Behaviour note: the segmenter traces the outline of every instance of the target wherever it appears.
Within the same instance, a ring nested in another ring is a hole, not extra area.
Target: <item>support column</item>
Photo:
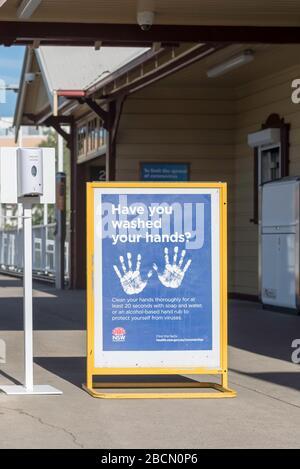
[[[62,172],[58,172],[56,175],[56,199],[55,216],[56,220],[55,243],[55,284],[57,289],[64,289],[65,283],[65,250],[66,228],[66,174]]]
[[[76,270],[77,266],[76,261],[76,201],[76,179],[77,175],[76,148],[76,137],[75,126],[73,123],[70,128],[70,167],[71,171],[70,192],[70,247],[71,251],[70,262],[70,277],[69,281],[70,285],[70,288],[75,288]]]
[[[106,161],[106,175],[107,181],[116,181],[116,150],[114,126],[116,117],[116,103],[110,101],[108,111],[107,134],[107,138]]]
[[[85,164],[77,165],[76,138],[76,132],[75,125],[72,125],[72,139],[70,148],[71,158],[71,263],[70,270],[71,274],[70,281],[70,287],[74,289],[83,289],[86,285],[86,177]]]

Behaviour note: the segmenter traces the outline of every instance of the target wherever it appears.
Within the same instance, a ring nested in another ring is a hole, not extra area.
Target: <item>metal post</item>
[[[62,173],[64,170],[64,140],[62,136],[58,134],[58,164],[57,168],[58,172]]]
[[[44,256],[42,256],[42,267],[45,273],[46,271],[47,273],[48,261],[47,256],[48,236],[48,204],[44,204],[43,207],[43,228],[41,229],[42,249],[42,253],[44,250]]]
[[[65,284],[64,280],[65,270],[65,252],[66,226],[66,174],[62,172],[58,172],[56,176],[56,220],[55,243],[55,273],[56,289],[64,289]]]
[[[48,224],[48,204],[43,204],[43,222],[44,226],[47,226]]]
[[[23,226],[23,217],[22,219],[23,213],[23,208],[22,204],[18,204],[17,207],[17,226],[18,230],[21,230]]]
[[[17,208],[17,214],[18,218],[17,219],[17,224],[18,230],[21,230],[23,226],[23,217],[22,219],[23,213],[23,207],[21,203],[18,203]],[[23,139],[23,128],[24,127],[20,126],[18,137],[18,146],[21,147],[22,147]]]
[[[4,229],[5,222],[4,224],[5,217],[4,219],[5,215],[5,212],[2,204],[0,202],[0,231],[3,231]]]
[[[24,260],[23,293],[24,330],[24,342],[25,348],[24,352],[25,356],[25,388],[29,391],[33,391],[33,341],[32,296],[32,207],[30,203],[24,203],[24,238],[23,236],[24,243],[24,248],[23,252]]]

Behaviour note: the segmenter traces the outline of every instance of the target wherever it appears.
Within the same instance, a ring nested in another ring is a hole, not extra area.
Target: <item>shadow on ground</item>
[[[76,386],[81,388],[82,384],[86,382],[86,357],[34,357],[34,362],[51,373]],[[145,376],[97,376],[94,380],[95,383],[108,382],[118,383],[119,382],[130,382],[155,383],[159,382],[168,383],[174,382],[179,383],[193,382],[194,380],[183,376],[173,375],[164,375],[166,376],[158,375],[159,376],[153,375],[150,376]]]
[[[54,374],[76,386],[81,387],[86,380],[86,357],[34,357],[34,363],[40,366],[50,372]]]
[[[49,372],[74,385],[81,388],[82,384],[86,382],[86,357],[35,357],[34,362]],[[230,369],[230,371],[242,376],[256,379],[277,385],[300,391],[300,381],[298,372],[270,372],[248,373],[234,369]],[[155,376],[111,376],[95,377],[94,382],[112,382],[116,383],[121,382],[139,382],[148,383],[163,382],[167,383],[174,382],[180,383],[185,382],[193,382],[192,378],[176,375]]]
[[[289,313],[282,313],[263,309],[259,303],[233,300],[229,302],[229,345],[239,349],[274,358],[291,362],[291,357],[293,350],[291,346],[294,339],[300,338],[300,316]]]
[[[0,370],[0,375],[4,378],[8,380],[12,383],[16,385],[22,385],[22,383],[18,380],[12,377],[12,376],[1,369]]]
[[[264,310],[259,303],[233,300],[229,304],[229,345],[239,349],[261,355],[291,362],[291,355],[293,351],[291,345],[294,339],[300,338],[300,316]],[[65,330],[84,331],[86,327],[86,292],[82,290],[73,290],[57,291],[52,286],[35,283],[34,288],[38,290],[39,296],[33,299],[33,321],[35,330],[52,331]],[[23,331],[23,325],[21,280],[17,279],[12,280],[8,277],[0,276],[0,331]]]
[[[243,372],[233,369],[229,370],[240,375],[243,376],[260,380],[285,387],[299,391],[300,391],[300,380],[299,373],[295,372],[271,372],[249,373]]]
[[[40,296],[33,298],[33,324],[34,330],[85,330],[86,326],[86,308],[85,291],[81,290],[70,290],[58,291],[52,286],[39,283],[35,283],[34,287],[38,292]],[[22,286],[21,280],[17,279],[11,280],[8,277],[0,276],[0,331],[19,331],[23,330],[23,313]],[[6,293],[7,289],[10,292]]]

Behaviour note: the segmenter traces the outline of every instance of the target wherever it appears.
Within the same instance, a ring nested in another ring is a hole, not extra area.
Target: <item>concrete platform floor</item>
[[[10,397],[0,394],[0,448],[216,448],[295,448],[300,447],[300,365],[291,363],[292,341],[300,336],[300,317],[262,310],[260,305],[250,302],[230,301],[229,337],[230,341],[230,384],[238,393],[237,399],[207,400],[96,400],[80,389],[85,377],[85,295],[82,291],[66,291],[62,293],[41,285],[35,285],[34,314],[35,384],[52,384],[62,390],[63,396],[32,396]],[[22,379],[23,338],[22,331],[22,291],[19,280],[0,276],[0,339],[5,340],[7,347],[6,364],[0,364],[0,384],[6,384]]]

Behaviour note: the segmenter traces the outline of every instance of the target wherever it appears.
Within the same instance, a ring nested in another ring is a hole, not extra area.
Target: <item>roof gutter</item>
[[[85,93],[86,94],[84,90],[57,90],[56,92],[58,97],[66,97],[70,98],[75,97],[73,98],[81,97],[85,97]]]
[[[166,48],[159,45],[159,47],[150,49],[135,58],[119,68],[115,71],[106,77],[99,80],[94,83],[86,89],[86,95],[90,97],[103,87],[115,80],[121,77],[126,75],[128,73],[133,69],[158,56],[164,52]]]
[[[228,44],[220,43],[211,43],[207,44],[197,44],[192,47],[181,49],[171,49],[169,52],[170,55],[165,62],[160,63],[156,58],[157,54],[163,51],[168,53],[168,49],[158,49],[158,51],[149,51],[141,56],[138,61],[133,61],[129,63],[104,79],[96,83],[86,90],[87,97],[95,95],[99,101],[109,101],[114,100],[118,97],[123,96],[127,96],[180,70],[228,46]],[[130,80],[129,73],[136,68],[140,71]],[[122,75],[126,77],[126,80],[118,86],[117,82]],[[148,60],[153,66],[146,71],[144,65]],[[99,94],[100,90],[102,90],[102,94]],[[111,90],[107,89],[112,86]]]
[[[53,93],[53,116],[58,116],[59,106],[59,97],[71,99],[75,98],[76,99],[85,97],[85,92],[82,90],[54,90]]]

